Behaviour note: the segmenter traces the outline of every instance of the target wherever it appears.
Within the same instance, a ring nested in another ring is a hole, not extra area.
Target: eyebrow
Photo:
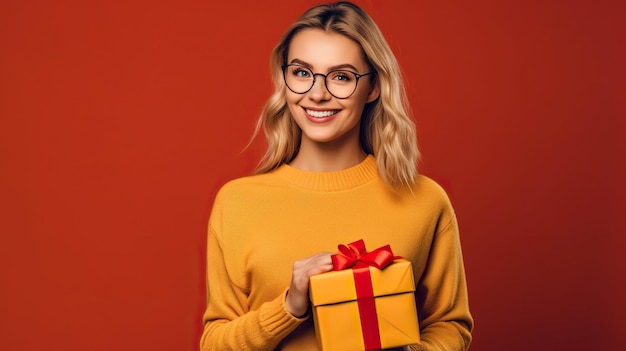
[[[345,64],[341,64],[329,67],[328,71],[330,71],[342,69],[349,69],[355,71],[353,72],[358,72],[359,70],[354,66],[350,64],[344,63]],[[295,58],[291,60],[290,64],[298,64],[306,67],[312,69],[312,65],[304,61],[297,58]]]

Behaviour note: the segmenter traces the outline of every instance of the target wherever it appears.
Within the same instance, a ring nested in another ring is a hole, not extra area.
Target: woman
[[[201,350],[318,350],[309,306],[308,289],[309,277],[332,269],[330,253],[337,245],[363,239],[371,248],[390,244],[395,253],[412,262],[416,284],[416,299],[422,344],[409,346],[414,350],[466,350],[471,340],[472,319],[469,312],[463,263],[455,215],[445,192],[431,180],[416,173],[418,152],[414,126],[407,114],[406,99],[398,65],[388,45],[373,20],[355,4],[343,2],[314,7],[305,13],[288,29],[270,57],[275,91],[263,110],[259,124],[268,138],[268,148],[256,175],[228,182],[217,194],[209,223],[207,262],[207,300]]]

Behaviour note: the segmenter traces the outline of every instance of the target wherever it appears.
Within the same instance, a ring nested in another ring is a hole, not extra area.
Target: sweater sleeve
[[[274,299],[263,304],[256,310],[249,310],[247,302],[247,292],[234,284],[230,278],[225,264],[223,248],[217,234],[210,226],[207,242],[207,306],[203,318],[204,327],[200,342],[200,350],[265,350],[274,349],[280,341],[298,326],[305,318],[296,318],[287,311],[284,304],[286,290]]]
[[[421,344],[413,346],[413,350],[436,351],[462,351],[467,350],[471,341],[471,332],[473,328],[473,321],[469,309],[466,281],[460,242],[458,226],[454,213],[449,213],[448,219],[442,218],[443,226],[438,230],[433,239],[427,265],[421,279],[418,283],[416,291],[416,298],[420,323],[421,335]]]

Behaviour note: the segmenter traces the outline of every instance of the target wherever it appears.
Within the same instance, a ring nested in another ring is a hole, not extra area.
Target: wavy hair
[[[341,34],[353,40],[360,45],[366,62],[375,74],[371,84],[380,84],[380,97],[366,105],[363,111],[360,130],[360,141],[362,149],[367,153],[375,156],[378,169],[382,179],[393,188],[404,184],[409,185],[413,183],[418,174],[417,163],[419,156],[415,126],[409,115],[410,111],[399,65],[387,42],[376,24],[370,16],[358,6],[349,2],[338,2],[316,6],[308,10],[288,28],[271,54],[270,67],[275,90],[264,106],[256,127],[253,138],[263,129],[267,142],[267,149],[257,168],[256,173],[267,173],[292,160],[298,154],[302,133],[290,114],[286,101],[286,90],[281,67],[287,64],[287,56],[290,43],[295,34],[305,29],[313,28]]]

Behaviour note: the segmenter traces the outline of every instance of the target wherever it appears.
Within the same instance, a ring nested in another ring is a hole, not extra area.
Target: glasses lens
[[[339,70],[329,72],[326,78],[326,84],[327,88],[331,94],[338,98],[347,98],[353,93],[356,88],[357,78],[353,72],[347,71],[343,71]]]
[[[334,97],[342,99],[347,98],[355,91],[357,84],[357,77],[353,72],[341,70],[335,70],[328,73],[325,77],[325,85],[328,90]],[[289,89],[295,93],[302,94],[308,92],[314,84],[315,80],[315,76],[311,70],[305,67],[297,65],[287,65],[284,70],[284,79]]]
[[[314,82],[314,77],[312,72],[308,69],[304,67],[296,65],[290,65],[285,67],[284,74],[285,82],[290,90],[291,90],[295,93],[301,94],[307,92],[312,86]]]

